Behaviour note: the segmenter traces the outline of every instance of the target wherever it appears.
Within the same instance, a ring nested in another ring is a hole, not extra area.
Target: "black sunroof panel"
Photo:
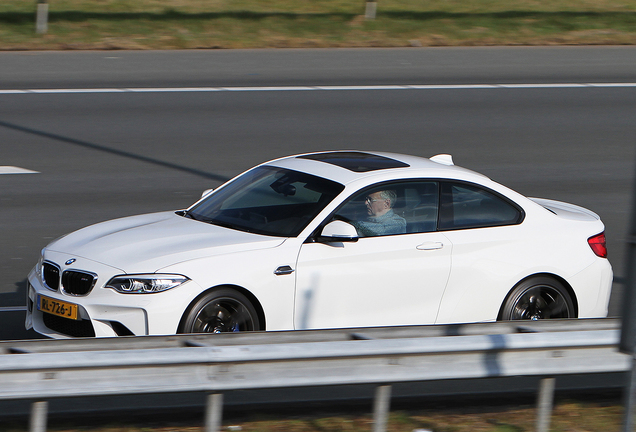
[[[382,156],[360,152],[329,152],[327,153],[321,153],[299,156],[299,158],[309,159],[328,163],[356,172],[364,172],[385,169],[410,167],[406,163]]]

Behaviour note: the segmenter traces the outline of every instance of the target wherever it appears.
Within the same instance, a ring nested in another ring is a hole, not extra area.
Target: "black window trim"
[[[343,206],[347,204],[350,198],[358,193],[378,187],[387,185],[419,182],[436,182],[438,190],[438,212],[435,230],[421,233],[407,233],[393,234],[390,236],[402,235],[425,234],[431,233],[490,228],[520,225],[525,220],[526,214],[523,208],[513,200],[498,192],[481,184],[469,181],[456,179],[431,177],[432,178],[414,178],[394,179],[369,185],[352,193],[346,197],[338,207],[327,216],[307,238],[303,243],[315,243],[323,229],[329,222],[333,221],[336,214]],[[442,190],[442,183],[462,184],[474,187],[485,191],[499,198],[513,207],[520,213],[519,217],[515,223],[496,224],[483,226],[452,228],[448,228],[440,229]],[[378,238],[376,237],[364,237],[367,238]]]

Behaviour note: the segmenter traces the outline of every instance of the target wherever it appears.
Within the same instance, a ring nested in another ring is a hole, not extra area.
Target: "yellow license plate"
[[[76,320],[78,319],[78,306],[74,304],[47,297],[46,296],[38,295],[37,307],[40,311],[58,316]]]

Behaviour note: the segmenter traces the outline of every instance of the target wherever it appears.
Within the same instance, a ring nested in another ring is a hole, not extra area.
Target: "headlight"
[[[137,275],[122,275],[113,277],[104,287],[111,288],[121,293],[142,294],[162,292],[176,287],[188,281],[187,277],[181,275],[165,274],[141,274]]]

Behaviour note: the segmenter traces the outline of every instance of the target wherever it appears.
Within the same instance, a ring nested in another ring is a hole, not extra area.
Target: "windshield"
[[[296,237],[316,215],[343,190],[344,186],[335,182],[308,174],[286,169],[266,166],[252,169],[217,191],[193,207],[186,213],[187,217],[230,228],[259,234],[286,237]]]

